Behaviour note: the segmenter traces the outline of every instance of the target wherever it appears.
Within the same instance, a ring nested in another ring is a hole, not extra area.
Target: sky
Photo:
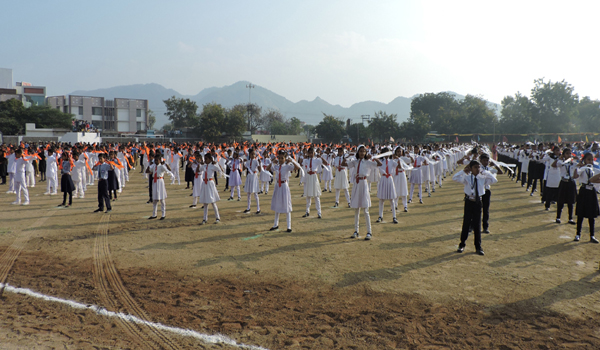
[[[399,96],[409,97],[419,93],[449,91],[480,96],[498,104],[506,96],[520,92],[529,96],[535,79],[564,80],[573,85],[579,95],[600,99],[598,59],[600,51],[600,1],[480,1],[358,1],[346,0],[260,1],[153,1],[65,1],[4,1],[0,7],[0,68],[13,68],[14,80],[47,86],[47,95],[64,95],[76,90],[88,90],[134,84],[157,83],[187,95],[195,95],[204,88],[225,86],[243,80],[268,89],[294,102],[318,98],[347,107],[354,103],[370,100],[387,103]]]

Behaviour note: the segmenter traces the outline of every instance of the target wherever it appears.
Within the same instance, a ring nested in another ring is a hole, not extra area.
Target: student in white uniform
[[[384,203],[386,200],[390,202],[394,224],[398,223],[396,216],[396,207],[395,202],[397,195],[394,179],[393,177],[398,165],[397,160],[392,159],[391,155],[380,160],[382,164],[378,169],[381,176],[378,182],[377,191],[377,197],[379,200],[379,216],[377,220],[378,223],[383,221]],[[389,148],[382,148],[381,153],[389,152]]]
[[[7,167],[7,172],[9,176],[9,190],[5,193],[10,194],[16,194],[15,185],[16,159],[15,152],[14,150],[6,157],[8,162]]]
[[[260,160],[255,159],[255,150],[251,149],[249,152],[249,159],[243,164],[244,170],[247,170],[248,172],[245,183],[244,191],[247,193],[247,209],[243,212],[248,214],[251,210],[251,197],[253,193],[257,204],[257,209],[256,214],[261,214],[260,205],[258,193],[259,191],[259,180],[258,176],[261,169],[261,164]],[[233,194],[233,187],[232,192]]]
[[[164,179],[165,174],[171,174],[169,165],[165,163],[160,152],[157,152],[154,159],[154,164],[153,164],[147,168],[146,173],[151,175],[152,183],[152,188],[153,210],[152,215],[149,219],[157,219],[157,210],[158,202],[161,202],[161,216],[160,220],[164,220],[166,216],[166,202],[167,194]]]
[[[24,159],[21,148],[15,151],[15,166],[14,181],[14,185],[16,196],[16,201],[10,204],[17,205],[29,205],[29,195],[28,190],[26,184],[26,171],[27,159]],[[23,193],[23,200],[21,200],[21,193]]]
[[[574,241],[579,241],[581,236],[582,226],[584,218],[588,219],[590,238],[590,242],[595,243],[599,243],[594,234],[595,218],[599,215],[600,211],[597,195],[597,190],[594,185],[590,180],[596,175],[600,173],[598,170],[593,168],[594,154],[590,152],[584,154],[582,161],[575,171],[574,178],[578,180],[581,185],[577,197],[576,213],[577,215],[577,229]]]
[[[331,184],[333,180],[333,168],[329,165],[322,165],[322,172],[321,179],[324,184],[324,191],[332,192],[332,186]],[[334,156],[328,147],[322,157],[330,165],[334,159]]]
[[[489,228],[489,212],[491,200],[491,184],[487,183],[485,186],[485,193],[482,197],[482,208],[483,214],[482,219],[483,233],[490,233]],[[480,169],[482,171],[487,171],[495,175],[499,174],[503,174],[502,170],[499,167],[490,165],[490,156],[486,153],[482,153],[479,158],[481,164]]]
[[[273,196],[272,197],[271,210],[275,212],[275,218],[273,227],[269,230],[276,230],[279,226],[279,220],[280,214],[286,214],[287,232],[292,232],[291,225],[291,218],[292,206],[291,195],[289,185],[289,177],[292,172],[300,169],[299,164],[292,160],[285,151],[281,150],[278,153],[277,164],[272,163],[268,166],[268,170],[273,172],[274,186]]]
[[[344,194],[349,208],[350,207],[350,203],[348,174],[348,168],[342,165],[344,158],[344,149],[340,146],[337,151],[338,151],[338,156],[331,162],[332,171],[335,171],[335,175],[334,186],[336,193],[336,197],[334,207],[338,207],[339,203],[340,191],[344,191]]]
[[[423,179],[421,166],[428,165],[427,159],[419,154],[419,148],[415,146],[413,169],[411,170],[410,181],[411,185],[410,196],[408,203],[412,202],[415,186],[418,186],[418,191],[419,201],[421,204],[423,203],[422,198],[422,185],[424,181]],[[427,169],[423,170],[424,173]]]
[[[174,176],[172,180],[171,185],[175,184],[175,181],[177,181],[177,184],[180,185],[180,180],[179,167],[182,156],[178,149],[173,150],[175,151],[170,152],[171,156],[170,167]]]
[[[355,177],[350,179],[354,183],[353,186],[351,198],[351,207],[355,209],[355,231],[351,237],[352,238],[360,238],[359,233],[359,217],[361,209],[364,212],[367,229],[367,234],[364,240],[371,240],[372,236],[370,217],[368,209],[371,205],[371,200],[367,181],[369,174],[373,171],[377,171],[377,167],[383,164],[377,159],[374,161],[369,160],[370,156],[367,156],[367,149],[361,144],[357,149],[356,160],[353,160],[348,163],[344,161],[343,165],[352,168],[356,168]]]
[[[240,155],[239,150],[235,150],[233,154],[233,159],[230,160],[227,165],[230,169],[229,178],[229,186],[231,190],[230,199],[229,197],[228,201],[233,201],[234,193],[235,189],[237,189],[238,199],[239,202],[241,198],[241,194],[240,190],[242,182],[241,175],[242,167],[243,163],[241,159],[240,160]]]
[[[268,195],[269,189],[269,182],[271,181],[272,177],[271,173],[267,170],[271,162],[268,151],[265,150],[263,153],[262,166],[260,173],[259,179],[260,181],[260,189],[259,194],[263,194],[264,193]]]
[[[47,166],[46,170],[47,184],[47,190],[43,195],[57,195],[58,185],[57,174],[58,170],[57,163],[57,154],[55,153],[55,149],[51,147],[49,150],[47,158]]]
[[[398,164],[394,172],[394,183],[397,197],[395,201],[395,208],[397,211],[399,200],[401,197],[404,209],[404,212],[408,212],[407,204],[407,200],[408,192],[406,171],[410,169],[410,166],[406,162],[412,163],[413,159],[409,157],[402,157],[402,150],[399,146],[394,149],[394,157]]]
[[[35,170],[33,166],[33,162],[35,158],[36,157],[28,157],[27,163],[26,166],[26,181],[27,187],[35,187]]]
[[[216,223],[220,223],[220,217],[217,205],[217,203],[220,199],[214,179],[215,174],[222,174],[222,169],[213,158],[211,154],[207,153],[204,157],[204,165],[201,165],[202,171],[200,184],[199,199],[200,203],[204,204],[204,213],[202,225],[207,223],[208,219],[208,204],[212,205],[215,215]]]
[[[565,148],[561,156],[557,161],[557,165],[560,170],[561,180],[558,189],[557,210],[556,223],[561,224],[561,217],[564,204],[567,204],[569,220],[568,223],[574,225],[576,224],[573,218],[574,205],[576,201],[577,193],[577,187],[574,179],[574,175],[576,167],[575,161],[571,157],[571,148]]]
[[[561,180],[561,171],[558,165],[558,161],[561,154],[560,148],[558,146],[554,146],[551,154],[544,155],[543,161],[545,165],[545,185],[543,191],[542,202],[545,202],[545,210],[549,212],[552,202],[557,202],[559,188]]]
[[[497,182],[495,175],[489,172],[484,170],[480,172],[480,162],[473,160],[462,170],[458,172],[453,176],[453,180],[464,185],[464,194],[465,198],[464,213],[460,243],[457,252],[461,253],[464,251],[470,227],[474,233],[474,238],[475,248],[478,255],[485,255],[481,245],[481,225],[482,203],[481,197],[485,192],[485,186],[493,184]]]
[[[315,205],[319,220],[322,216],[320,199],[321,193],[320,183],[317,174],[323,165],[328,163],[321,158],[314,158],[315,151],[313,147],[310,147],[307,153],[308,157],[303,160],[303,166],[305,174],[304,179],[304,190],[303,194],[306,199],[306,212],[302,217],[308,217],[310,213],[310,208],[313,197],[315,200]]]

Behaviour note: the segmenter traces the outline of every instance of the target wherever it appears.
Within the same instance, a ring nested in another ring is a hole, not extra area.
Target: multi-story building
[[[68,95],[70,96],[58,96],[48,97],[46,100],[47,105],[53,108],[59,109],[66,113],[74,114],[77,120],[81,120],[92,124],[106,134],[134,133],[140,130],[147,130],[148,120],[148,100],[120,98],[106,99],[102,97],[82,96]]]
[[[17,82],[14,87],[12,82],[13,76],[12,69],[0,68],[0,102],[14,99],[21,101],[26,107],[35,106],[33,105],[41,106],[45,104],[46,92],[46,87],[42,86],[34,86],[30,83],[22,82]]]

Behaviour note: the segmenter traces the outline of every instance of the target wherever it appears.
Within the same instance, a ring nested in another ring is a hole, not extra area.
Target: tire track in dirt
[[[0,257],[0,284],[5,285],[10,271],[16,260],[33,235],[34,232],[40,232],[32,229],[42,226],[48,218],[53,216],[56,210],[51,210],[48,214],[38,219],[30,226],[27,229],[21,230],[20,234],[16,237],[14,241],[3,253]],[[5,287],[0,287],[0,295],[1,297]]]
[[[131,296],[125,287],[112,259],[108,243],[108,226],[111,215],[103,215],[98,226],[94,243],[93,256],[93,275],[95,284],[104,300],[105,305],[110,305],[115,311],[119,310],[137,317],[145,321],[151,322],[150,318]],[[155,349],[177,350],[179,347],[171,338],[161,331],[153,327],[129,322],[119,319],[118,322],[126,332],[128,332],[138,343],[146,348]]]

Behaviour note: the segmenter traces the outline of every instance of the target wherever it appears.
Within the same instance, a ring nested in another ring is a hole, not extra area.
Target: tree
[[[497,118],[496,114],[488,105],[487,101],[479,97],[468,95],[463,100],[459,102],[460,117],[455,119],[456,122],[455,129],[457,133],[492,133],[494,124],[497,123]]]
[[[303,129],[302,127],[302,123],[298,118],[294,117],[293,117],[289,120],[288,133],[290,135],[297,135],[301,133]]]
[[[164,101],[167,110],[166,114],[171,121],[174,129],[190,128],[194,128],[198,126],[197,104],[189,99],[177,98],[174,96]]]
[[[458,115],[459,104],[453,95],[445,92],[436,94],[430,93],[422,94],[412,100],[411,105],[411,115],[421,113],[429,119],[431,130],[435,130],[441,133],[455,133],[455,120]]]
[[[268,131],[272,134],[287,134],[287,129],[285,125],[285,119],[282,113],[278,110],[273,109],[269,109],[262,117],[261,123],[262,129]],[[272,127],[276,126],[277,132],[274,131]]]
[[[399,137],[416,142],[421,141],[425,136],[431,129],[431,126],[428,115],[421,111],[416,113],[412,113],[408,121],[404,122],[400,125]]]
[[[362,122],[358,122],[360,123],[355,123],[347,125],[346,130],[346,134],[353,143],[359,144],[364,143],[371,137],[371,133],[370,129],[366,127]]]
[[[215,103],[208,103],[203,105],[203,109],[200,115],[200,123],[202,130],[202,134],[205,140],[211,142],[215,142],[219,140],[223,132],[225,120],[225,116],[226,112],[224,108],[219,104]]]
[[[226,111],[224,126],[224,130],[231,138],[239,140],[246,129],[245,119],[246,108],[244,105],[238,104],[231,108]]]
[[[499,124],[499,131],[502,133],[512,134],[529,133],[534,133],[539,131],[539,125],[532,118],[532,103],[527,97],[518,92],[514,96],[506,96],[501,103],[502,107],[501,114],[501,118]]]
[[[543,78],[534,80],[535,85],[531,92],[531,100],[533,104],[533,119],[539,124],[541,133],[548,133],[571,132],[575,130],[575,122],[578,112],[577,107],[579,100],[578,95],[574,93],[574,89],[572,85],[563,80],[560,82],[553,82],[551,81],[545,82]]]
[[[388,115],[385,111],[374,112],[374,117],[369,122],[368,128],[373,139],[379,141],[379,142],[389,140],[390,137],[396,137],[399,132],[400,126],[396,120],[397,116],[396,114],[392,114]]]
[[[302,128],[308,139],[311,139],[311,135],[314,135],[315,133],[315,129],[316,127],[312,125],[304,125]]]
[[[344,122],[340,118],[336,118],[330,115],[323,113],[324,117],[322,121],[315,127],[315,131],[319,137],[324,139],[326,143],[327,142],[340,142],[342,138],[345,134]]]
[[[72,125],[73,115],[64,113],[60,110],[43,106],[33,106],[29,108],[25,108],[22,102],[15,99],[11,99],[6,101],[0,102],[0,131],[4,134],[15,134],[24,132],[26,123],[34,123],[39,128],[61,128],[70,129]]]
[[[577,108],[578,110],[577,126],[579,131],[584,132],[600,132],[600,102],[591,100],[590,97],[586,96],[580,100]]]
[[[156,118],[154,112],[150,109],[148,109],[148,130],[153,130],[156,122]]]

